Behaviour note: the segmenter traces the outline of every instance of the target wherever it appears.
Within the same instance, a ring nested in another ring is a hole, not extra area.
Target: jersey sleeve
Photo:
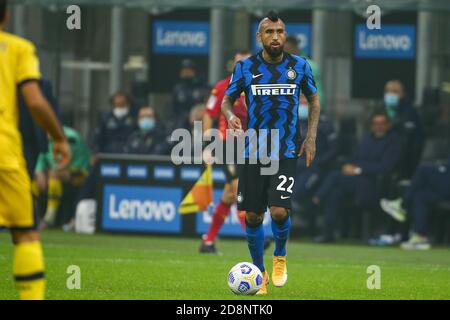
[[[311,95],[316,93],[317,91],[316,83],[315,82],[310,64],[305,60],[304,70],[304,74],[300,84],[300,86],[302,93],[306,96],[311,96]]]
[[[238,62],[235,66],[231,79],[225,94],[235,100],[239,97],[241,93],[244,89],[245,79],[243,75],[243,71],[242,68],[243,64],[242,62]]]
[[[206,107],[206,111],[212,118],[216,118],[220,115],[221,109],[221,105],[223,98],[225,94],[225,91],[222,87],[222,89],[217,85],[216,85],[211,92],[211,93],[207,101]]]
[[[41,78],[41,74],[39,70],[39,61],[36,55],[35,51],[35,47],[30,43],[25,43],[19,47],[19,63],[17,68],[16,77],[16,83],[20,84],[28,80],[37,80]]]

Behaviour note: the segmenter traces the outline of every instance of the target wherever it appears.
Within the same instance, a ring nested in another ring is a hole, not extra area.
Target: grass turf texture
[[[244,240],[220,240],[217,244],[223,256],[203,255],[198,254],[200,239],[192,239],[146,236],[105,235],[101,234],[92,236],[54,231],[47,231],[42,234],[46,263],[47,299],[246,299],[423,299],[450,299],[450,248],[435,248],[427,252],[409,252],[396,248],[376,248],[354,245],[322,245],[291,241],[288,245],[288,268],[289,278],[285,287],[279,289],[269,285],[269,293],[266,297],[252,296],[236,296],[230,291],[226,282],[229,269],[238,262],[251,260]],[[0,300],[18,298],[11,275],[13,252],[8,233],[0,232]],[[369,265],[378,265],[381,269],[381,290],[367,290],[366,281],[369,276],[366,272]],[[67,290],[66,283],[69,276],[67,269],[72,264],[81,268],[81,290]],[[271,252],[266,257],[266,268],[271,271]]]

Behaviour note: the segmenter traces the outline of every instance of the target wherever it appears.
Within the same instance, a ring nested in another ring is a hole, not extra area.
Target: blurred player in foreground
[[[250,142],[245,145],[245,160],[251,160],[239,167],[238,200],[238,209],[246,212],[246,235],[249,249],[253,262],[263,272],[263,284],[258,294],[267,294],[268,274],[264,266],[264,230],[262,225],[265,212],[268,206],[272,220],[271,226],[275,241],[273,260],[272,281],[275,286],[282,287],[287,282],[286,246],[291,224],[290,216],[291,198],[295,181],[297,157],[306,152],[306,165],[310,167],[315,155],[317,127],[320,114],[320,102],[310,66],[304,58],[292,55],[283,51],[286,36],[285,25],[275,12],[270,13],[261,21],[256,36],[263,46],[263,51],[237,63],[222,103],[222,110],[228,121],[229,129],[242,130],[241,120],[232,112],[234,102],[244,91],[248,113],[248,128],[246,134],[256,136],[257,142],[250,137]],[[298,109],[300,90],[307,97],[309,110],[308,131],[299,153]],[[263,175],[263,169],[279,165],[276,173]],[[279,136],[272,137],[273,132]],[[268,164],[263,163],[269,158]],[[255,157],[258,163],[254,164]]]
[[[44,268],[43,255],[39,235],[36,229],[36,221],[34,216],[30,180],[23,155],[21,135],[18,130],[18,113],[17,90],[20,90],[34,120],[50,134],[54,140],[53,150],[56,160],[61,168],[65,166],[70,162],[70,149],[61,127],[47,100],[43,96],[39,87],[38,81],[41,77],[38,66],[38,61],[33,44],[23,39],[1,30],[7,19],[6,7],[7,0],[0,0],[0,146],[0,227],[10,228],[14,245],[13,272],[21,299],[43,299],[45,290]]]

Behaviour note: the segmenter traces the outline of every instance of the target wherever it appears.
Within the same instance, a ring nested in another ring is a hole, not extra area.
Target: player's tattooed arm
[[[222,112],[225,116],[228,122],[228,126],[230,129],[237,130],[242,129],[242,127],[240,119],[236,116],[234,114],[232,111],[234,101],[230,96],[226,95],[225,95],[222,101],[221,108]]]
[[[308,100],[308,129],[307,136],[313,137],[315,140],[317,133],[317,129],[319,121],[320,115],[320,104],[319,95],[316,93],[307,98]]]
[[[306,165],[309,167],[312,163],[314,159],[316,150],[316,142],[317,130],[320,114],[320,104],[319,97],[317,93],[316,93],[308,97],[308,130],[307,135],[301,147],[299,155],[301,156],[304,152],[306,155]]]

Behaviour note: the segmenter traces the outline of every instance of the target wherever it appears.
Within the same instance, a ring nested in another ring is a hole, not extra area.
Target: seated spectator
[[[41,228],[54,225],[57,213],[61,203],[61,199],[64,193],[69,190],[73,196],[69,202],[73,202],[65,207],[64,217],[62,219],[63,224],[70,225],[74,212],[74,205],[75,197],[86,177],[89,169],[90,159],[90,153],[84,141],[78,132],[71,128],[64,126],[63,129],[71,148],[72,158],[68,167],[64,168],[57,168],[53,156],[53,141],[49,141],[48,152],[39,155],[35,171],[35,177],[39,191],[43,192],[47,191],[47,209],[43,220],[41,224]]]
[[[111,99],[112,107],[111,111],[103,115],[95,133],[95,144],[94,148],[96,153],[123,153],[123,147],[127,142],[130,135],[136,128],[136,121],[134,116],[130,113],[131,109],[131,102],[129,97],[123,92],[117,92]]]
[[[153,108],[151,107],[142,107],[139,112],[138,117],[138,129],[131,134],[125,146],[125,152],[130,154],[165,155],[170,153],[170,146],[167,140],[166,132],[164,126],[159,120]]]
[[[204,102],[209,92],[205,83],[199,77],[195,64],[192,60],[186,59],[182,61],[178,80],[173,89],[172,95],[173,99],[173,115],[182,122],[184,118],[188,117],[190,111],[194,105]],[[174,127],[180,127],[183,125],[177,122],[176,122]]]
[[[327,174],[331,168],[336,158],[337,152],[337,135],[331,122],[323,115],[320,116],[316,141],[316,156],[311,167],[307,168],[303,157],[298,160],[296,184],[294,188],[293,201],[298,204],[309,217],[314,218],[314,214],[310,214],[314,211],[314,207],[311,198],[321,181]],[[305,95],[300,95],[299,115],[300,125],[302,136],[305,136],[308,124],[308,105]]]
[[[399,135],[401,139],[402,151],[401,156],[400,179],[411,179],[419,162],[424,142],[424,135],[422,126],[419,117],[410,100],[407,96],[403,84],[398,80],[391,80],[386,83],[384,90],[384,103],[385,109],[392,123],[394,129]]]
[[[95,190],[97,178],[97,162],[96,153],[114,153],[119,154],[124,153],[124,148],[131,134],[135,131],[137,127],[133,109],[131,105],[131,99],[125,92],[118,92],[111,97],[112,110],[102,116],[95,133],[94,143],[93,147],[94,155],[91,161],[92,167],[86,180],[79,193],[79,199],[91,199],[95,197]]]
[[[205,107],[204,104],[196,104],[191,110],[189,115],[189,119],[188,128],[191,132],[193,135],[194,133],[194,123],[198,121],[202,122],[203,120],[204,115],[205,111]],[[202,134],[202,132],[200,132],[200,137]],[[201,129],[200,127],[199,131]]]
[[[203,132],[202,129],[203,128],[202,121],[204,116],[205,110],[204,104],[196,104],[191,110],[187,118],[182,127],[175,128],[176,131],[178,129],[187,130],[190,132],[190,136],[192,140],[187,143],[189,144],[184,144],[186,141],[183,139],[183,153],[179,153],[182,151],[178,150],[172,155],[173,148],[180,145],[181,140],[171,140],[171,134],[169,135],[170,147],[170,152],[172,156],[177,157],[179,156],[184,157],[195,157],[194,152],[194,147],[197,142],[201,147],[203,142],[202,137]],[[186,155],[184,151],[188,152],[190,149],[190,154]],[[195,122],[199,122],[196,127]],[[194,137],[198,137],[196,141]]]
[[[376,208],[380,197],[377,184],[380,176],[385,176],[390,174],[398,167],[400,156],[400,139],[396,133],[391,129],[391,124],[387,115],[383,112],[375,112],[371,118],[371,133],[367,134],[356,148],[350,161],[342,166],[341,170],[331,172],[325,179],[312,199],[314,203],[323,205],[325,218],[325,224],[322,236],[317,239],[318,242],[331,242],[335,240],[334,233],[340,205],[342,201],[355,203],[360,207],[366,209],[371,209]]]
[[[402,243],[401,248],[408,249],[426,250],[430,249],[429,232],[429,214],[434,205],[442,201],[450,201],[450,155],[446,165],[423,165],[418,167],[410,185],[402,198],[390,201],[385,199],[380,200],[381,208],[396,220],[400,222],[405,222],[407,214],[412,221],[412,232],[409,241]]]

